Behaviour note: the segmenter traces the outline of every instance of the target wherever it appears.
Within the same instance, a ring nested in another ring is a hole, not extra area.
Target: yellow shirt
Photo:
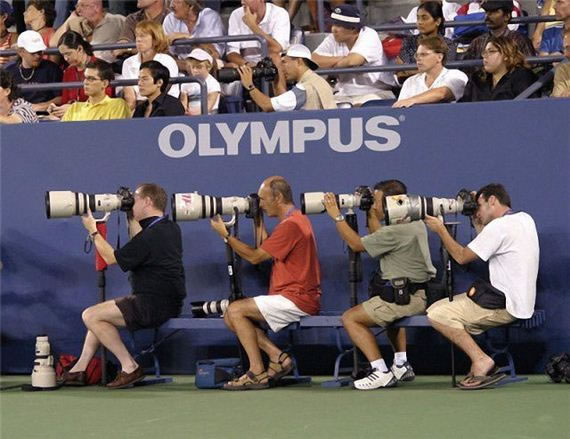
[[[560,64],[556,67],[554,79],[554,87],[551,96],[554,97],[561,97],[563,96],[570,97],[569,92],[570,94],[570,63],[566,63],[564,64]]]
[[[75,102],[65,113],[61,121],[87,121],[98,120],[121,119],[131,118],[131,112],[125,100],[121,98],[111,98],[105,94],[105,98],[97,104],[92,104],[88,101],[84,102]]]

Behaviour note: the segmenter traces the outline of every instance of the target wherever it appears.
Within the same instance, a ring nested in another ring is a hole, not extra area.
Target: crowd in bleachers
[[[417,30],[395,35],[379,34],[372,26],[379,23],[365,23],[365,14],[349,1],[327,1],[327,26],[331,30],[312,51],[299,44],[299,32],[292,32],[292,20],[299,9],[300,1],[242,0],[231,13],[226,27],[219,11],[222,1],[176,0],[138,0],[135,11],[127,15],[108,12],[102,0],[26,0],[23,18],[26,28],[18,34],[14,25],[17,15],[10,1],[0,0],[0,50],[15,49],[17,56],[0,56],[0,123],[37,122],[36,112],[43,119],[63,121],[201,114],[201,86],[197,83],[170,83],[173,78],[191,76],[206,83],[207,114],[238,109],[276,111],[360,106],[369,101],[392,100],[396,108],[426,103],[514,99],[550,67],[527,65],[525,57],[537,55],[563,55],[570,59],[570,0],[545,0],[541,15],[555,15],[560,21],[540,23],[529,38],[528,27],[510,24],[511,18],[525,14],[520,4],[512,0],[483,0],[461,4],[445,1],[420,1],[402,21],[416,24]],[[328,76],[326,81],[317,80],[314,68],[330,69],[385,66],[391,64],[416,64],[414,71],[345,73]],[[551,96],[570,97],[570,69],[566,63],[556,66]],[[83,82],[83,87],[52,90],[18,90],[20,84]],[[483,59],[483,66],[458,69],[446,69],[445,61]],[[485,19],[485,26],[444,27],[444,21],[463,19]],[[198,39],[237,35],[257,36],[258,40],[215,42],[191,41]],[[264,56],[260,40],[266,41],[267,55],[276,68],[254,69]],[[318,28],[316,1],[308,1],[311,31]],[[134,42],[135,47],[93,50],[94,45]],[[137,79],[138,85],[112,87],[113,79]],[[57,49],[57,53],[44,53],[49,48]],[[546,94],[538,91],[532,97]]]

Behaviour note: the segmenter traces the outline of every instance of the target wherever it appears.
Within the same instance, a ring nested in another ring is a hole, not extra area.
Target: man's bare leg
[[[70,370],[71,373],[85,371],[89,363],[95,354],[100,345],[100,343],[96,336],[88,329],[85,339],[82,351],[80,357],[75,365]]]
[[[386,328],[386,334],[393,348],[394,352],[406,352],[406,332],[405,328]]]
[[[377,325],[369,316],[364,309],[362,305],[358,305],[346,311],[342,316],[342,323],[354,345],[360,349],[370,363],[383,358],[382,357],[376,339],[370,327]]]

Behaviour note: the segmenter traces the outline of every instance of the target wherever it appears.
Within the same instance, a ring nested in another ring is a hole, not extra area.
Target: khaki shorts
[[[376,296],[362,303],[363,308],[372,320],[378,325],[384,327],[396,320],[401,318],[419,314],[425,312],[427,299],[426,300],[425,290],[419,290],[411,296],[410,294],[410,303],[407,305],[398,305],[394,303],[390,303],[383,300],[378,296]]]
[[[450,327],[458,329],[463,329],[469,333],[475,335],[480,334],[489,329],[513,322],[516,318],[509,314],[506,309],[486,309],[478,305],[469,298],[465,292],[454,297],[453,302],[446,299],[439,300],[428,308],[427,313],[429,319]]]

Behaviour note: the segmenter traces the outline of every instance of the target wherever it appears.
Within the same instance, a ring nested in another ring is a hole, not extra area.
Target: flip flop
[[[458,384],[458,388],[462,390],[477,390],[487,388],[496,384],[507,376],[503,373],[496,373],[492,375],[480,376],[472,376],[469,381],[465,381],[465,380]]]

